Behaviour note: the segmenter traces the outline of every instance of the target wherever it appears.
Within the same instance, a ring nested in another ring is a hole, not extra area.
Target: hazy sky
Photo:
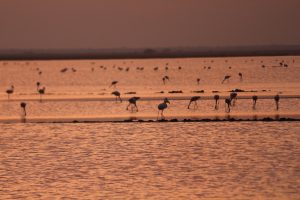
[[[170,47],[193,46],[222,46],[245,45],[286,44],[300,44],[300,0],[0,0],[0,49],[23,48],[40,48],[44,49],[53,48],[118,48],[127,47],[131,48],[142,47]]]

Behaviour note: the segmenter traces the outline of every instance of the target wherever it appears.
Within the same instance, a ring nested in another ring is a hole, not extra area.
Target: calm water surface
[[[0,199],[152,199],[300,199],[300,122],[211,122],[209,123],[106,123],[70,124],[0,124]]]

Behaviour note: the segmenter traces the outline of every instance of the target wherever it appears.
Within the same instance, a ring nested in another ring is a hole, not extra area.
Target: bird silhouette
[[[162,79],[164,85],[165,85],[167,80],[169,81],[169,77],[168,76],[164,76]]]
[[[259,96],[254,95],[253,97],[252,95],[253,105],[252,107],[254,111],[256,108],[256,104],[258,97]]]
[[[238,74],[240,78],[240,82],[241,81],[243,80],[243,76],[241,72],[238,73]]]
[[[159,114],[161,111],[161,119],[165,119],[164,114],[163,116],[163,111],[169,106],[166,104],[170,104],[169,100],[167,99],[169,98],[165,98],[163,103],[159,104],[158,107],[158,113],[157,120],[159,118]]]
[[[279,110],[279,102],[280,98],[278,94],[274,96],[274,98],[276,106],[276,110]]]
[[[65,73],[68,69],[69,68],[64,68],[60,70],[61,73]]]
[[[134,109],[133,111],[134,107],[138,113],[138,108],[136,104],[137,100],[141,99],[139,98],[141,97],[131,97],[133,98],[129,98],[128,101],[129,103],[126,109],[127,111],[130,105],[131,106],[131,110],[133,113]]]
[[[229,113],[231,109],[230,110],[231,104],[231,99],[230,98],[226,98],[225,101],[225,112],[228,112]]]
[[[13,86],[12,84],[10,88],[6,90],[7,96],[8,94],[8,99],[10,99],[10,95],[14,93],[14,85]]]
[[[218,110],[219,106],[219,100],[220,96],[218,95],[214,95],[215,105],[215,110]]]
[[[187,109],[190,109],[190,106],[193,102],[194,104],[194,109],[197,108],[198,108],[197,102],[200,98],[200,96],[195,96],[191,97],[191,98],[188,105]]]
[[[110,86],[109,87],[115,86],[113,87],[116,88],[116,83],[117,85],[118,81],[112,81]]]
[[[116,98],[116,102],[118,102],[118,99],[121,103],[122,101],[122,100],[120,96],[121,96],[120,92],[119,91],[115,91],[110,94],[114,95]]]
[[[200,83],[200,80],[202,79],[198,78],[197,79],[197,85],[201,84]]]
[[[26,103],[25,102],[21,102],[20,105],[20,106],[22,109],[25,117],[27,115],[26,110]]]
[[[223,84],[227,79],[228,82],[231,77],[230,75],[226,75],[221,83]]]
[[[37,89],[37,93],[39,91],[41,83],[40,82],[36,82]]]
[[[40,102],[42,102],[42,95],[46,94],[45,93],[46,88],[44,87],[43,87],[38,90],[38,91],[40,95]]]
[[[231,92],[230,95],[230,101],[232,102],[232,106],[236,106],[235,105],[237,98],[237,93],[235,92]]]

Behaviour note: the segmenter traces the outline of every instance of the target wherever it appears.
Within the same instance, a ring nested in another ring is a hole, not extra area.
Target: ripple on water
[[[196,199],[201,198],[222,199],[226,198],[235,199],[298,199],[300,192],[299,184],[300,152],[300,126],[299,122],[212,122],[210,123],[109,123],[77,124],[0,124],[0,163],[1,199],[10,198],[81,198],[100,199],[125,198]]]

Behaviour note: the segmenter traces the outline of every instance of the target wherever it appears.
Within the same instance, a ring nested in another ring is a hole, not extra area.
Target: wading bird
[[[230,112],[231,103],[231,99],[230,98],[226,98],[225,101],[225,112],[229,112],[228,113]]]
[[[230,75],[226,75],[221,83],[223,84],[227,79],[228,82],[231,76]]]
[[[38,91],[40,95],[40,102],[42,102],[42,95],[46,94],[45,93],[46,88],[44,87],[43,87],[38,90]]]
[[[133,97],[128,99],[129,103],[126,109],[127,111],[130,105],[131,107],[131,111],[133,112],[134,107],[138,113],[138,108],[136,104],[137,100],[141,99],[139,98],[141,97]]]
[[[115,86],[113,87],[116,88],[116,83],[117,85],[118,81],[112,81],[110,86],[109,87]]]
[[[258,97],[259,96],[254,95],[253,97],[252,95],[253,105],[252,107],[254,111],[256,108],[256,104]]]
[[[238,74],[240,78],[240,82],[241,81],[243,80],[243,76],[241,72],[238,73]]]
[[[218,95],[214,95],[215,105],[215,110],[218,110],[219,106],[219,100],[220,96]]]
[[[20,105],[20,106],[22,109],[25,117],[27,115],[26,110],[26,103],[25,102],[21,102]]]
[[[110,94],[114,95],[116,98],[116,102],[118,102],[118,99],[121,103],[122,101],[122,100],[120,96],[121,95],[119,91],[115,91]]]
[[[197,79],[197,85],[201,84],[200,83],[200,80],[202,79],[198,78]]]
[[[10,95],[14,93],[14,85],[11,85],[11,88],[7,89],[6,92],[8,96],[8,100],[10,97]]]
[[[162,79],[164,85],[165,85],[167,80],[169,81],[169,77],[168,76],[164,76]]]
[[[166,98],[165,98],[163,103],[159,104],[158,107],[158,113],[157,120],[159,116],[160,111],[161,113],[161,119],[164,119],[165,118],[163,114],[163,111],[168,107],[167,103],[170,104],[169,100]]]
[[[190,106],[193,101],[194,103],[194,109],[197,108],[198,108],[197,102],[200,98],[200,96],[193,96],[193,98],[192,96],[188,105],[187,109],[190,109]]]
[[[37,89],[37,93],[39,91],[41,83],[40,82],[36,82]]]
[[[230,92],[230,101],[232,101],[232,106],[236,106],[235,105],[237,98],[237,93],[236,92],[232,92],[231,94]]]
[[[279,110],[279,102],[280,98],[279,95],[275,95],[274,98],[276,106],[276,110]]]

